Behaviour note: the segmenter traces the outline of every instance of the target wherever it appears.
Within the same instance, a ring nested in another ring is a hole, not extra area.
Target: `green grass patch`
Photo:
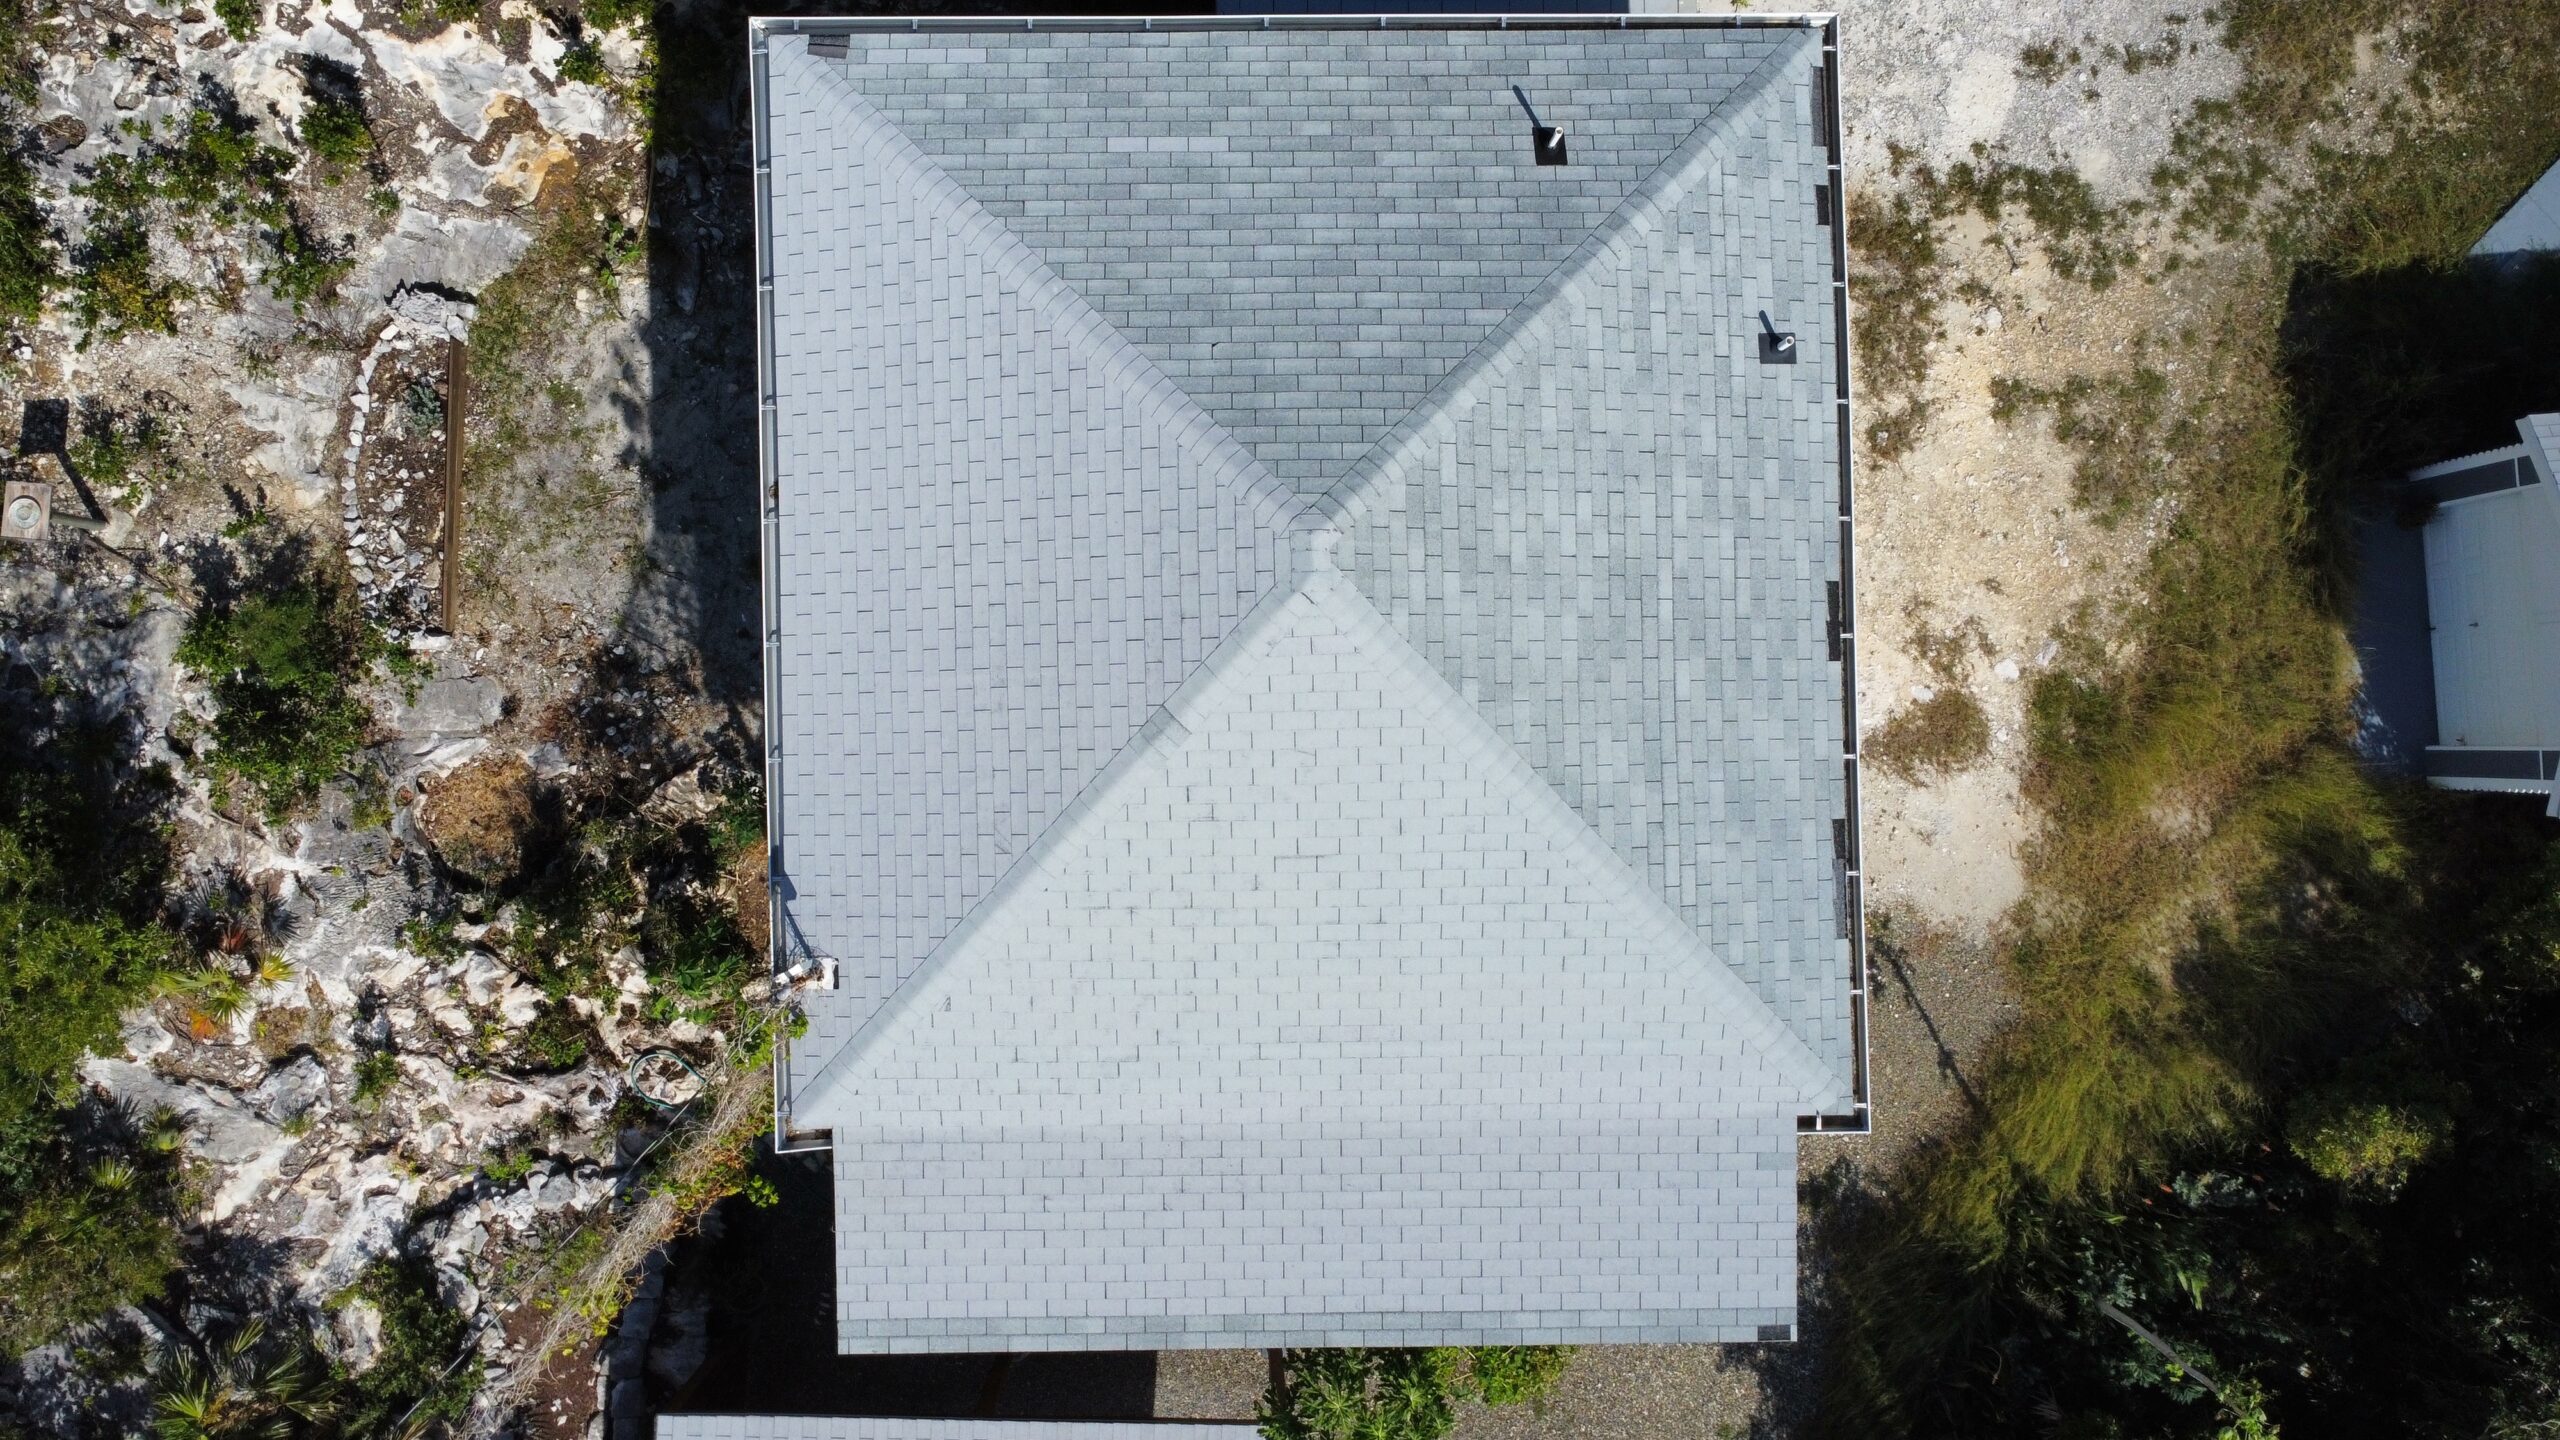
[[[1861,756],[1874,766],[1909,783],[1921,783],[1969,768],[1987,755],[1991,737],[1989,721],[1979,701],[1958,685],[1941,685],[1926,699],[1905,704],[1861,743]]]
[[[1993,418],[2009,423],[2032,411],[2050,414],[2053,437],[2080,452],[2074,466],[2074,500],[2104,523],[2113,523],[2133,508],[2166,492],[2174,459],[2196,440],[2198,417],[2174,403],[2167,375],[2152,366],[2138,365],[2130,371],[2104,377],[2074,376],[2055,386],[2042,386],[2009,376],[1993,380]]]
[[[503,607],[509,588],[503,579],[520,551],[584,535],[612,492],[589,455],[600,428],[587,411],[579,347],[606,310],[596,302],[614,294],[617,273],[640,260],[621,212],[631,192],[629,175],[591,172],[583,174],[514,269],[483,290],[472,336],[472,400],[466,434],[466,464],[475,484],[502,496],[466,534],[464,566],[473,593]]]
[[[2073,170],[2020,165],[1983,143],[1974,145],[1972,159],[1951,165],[1942,178],[1923,165],[1914,170],[1918,184],[1941,216],[1967,209],[1996,222],[2013,211],[2023,214],[2035,228],[2057,273],[2101,291],[2109,287],[2134,256],[2123,236],[2123,213],[2098,199],[2093,188]]]
[[[1920,393],[1929,372],[1931,347],[1944,333],[1938,317],[1946,271],[1937,216],[1913,193],[1897,193],[1887,200],[1863,191],[1852,197],[1848,216],[1856,310],[1853,344],[1860,379],[1870,398],[1863,436],[1878,459],[1898,459],[1915,441],[1928,412]]]
[[[258,0],[214,0],[214,13],[223,25],[230,38],[236,42],[245,42],[255,37],[261,22],[261,6]]]

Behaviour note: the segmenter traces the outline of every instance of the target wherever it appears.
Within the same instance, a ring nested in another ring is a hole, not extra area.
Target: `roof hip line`
[[[1534,343],[1533,337],[1595,271],[1631,259],[1631,241],[1664,223],[1674,205],[1728,153],[1726,144],[1733,119],[1758,102],[1797,57],[1784,46],[1776,48],[1673,150],[1454,367],[1312,503],[1334,527],[1346,528],[1360,517],[1379,478],[1402,467],[1419,447],[1449,421],[1461,401],[1471,398],[1480,382]]]
[[[1247,494],[1267,525],[1300,532],[1323,522],[1306,500],[1279,478],[1046,263],[1011,227],[987,208],[831,66],[808,57],[805,38],[771,47],[773,58],[817,74],[822,104],[833,108],[895,180],[958,226],[960,244],[982,256],[1014,294],[1035,309],[1065,344],[1090,358],[1095,374],[1140,402],[1136,408],[1145,422],[1161,430],[1170,444],[1197,452],[1217,479]]]
[[[817,1113],[832,1098],[840,1075],[917,1000],[932,974],[963,949],[968,938],[1001,913],[1010,897],[1040,881],[1052,856],[1080,838],[1085,820],[1108,801],[1115,789],[1137,773],[1167,730],[1184,730],[1180,712],[1222,675],[1229,664],[1284,618],[1290,604],[1306,591],[1331,548],[1333,531],[1317,523],[1296,529],[1283,550],[1288,568],[1136,731],[1124,747],[1087,782],[1020,853],[998,881],[979,897],[890,994],[811,1074],[809,1081],[794,1092],[794,1113]]]

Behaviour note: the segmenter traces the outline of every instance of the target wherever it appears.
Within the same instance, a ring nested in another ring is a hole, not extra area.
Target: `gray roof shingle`
[[[859,35],[844,77],[1285,481],[1320,492],[1397,420],[1772,56],[1801,50],[1801,35],[1778,29],[1724,31],[1702,48],[1694,31],[1447,30],[1389,38],[1349,26],[1265,31],[1232,28],[1147,32],[1055,30]],[[1515,84],[1568,136],[1572,163],[1534,174]]]
[[[1533,27],[844,25],[846,59],[814,58],[790,21],[759,28],[760,159],[769,164],[774,800],[785,942],[840,962],[786,1063],[789,1120],[835,1132],[840,1341],[847,1351],[1755,1338],[1792,1321],[1794,1117],[1848,1105],[1855,1069],[1836,829],[1855,824],[1843,774],[1845,673],[1823,631],[1844,558],[1832,238],[1813,213],[1829,162],[1808,101],[1824,32],[1808,26]],[[1572,164],[1534,167],[1513,83],[1568,129]],[[1760,314],[1801,336],[1797,365],[1759,363]]]

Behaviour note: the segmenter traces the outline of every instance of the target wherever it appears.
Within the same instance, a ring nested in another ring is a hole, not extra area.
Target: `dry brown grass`
[[[501,885],[519,873],[540,823],[540,783],[524,758],[507,755],[488,757],[461,768],[432,786],[420,809],[420,825],[442,861],[451,870],[486,885]]]
[[[1916,701],[1898,711],[1862,745],[1862,757],[1870,764],[1914,784],[1962,770],[1980,761],[1988,750],[1991,736],[1988,718],[1981,704],[1966,690],[1951,684],[1935,690],[1927,700]]]
[[[733,910],[741,933],[752,951],[760,957],[770,954],[771,932],[768,881],[768,859],[765,847],[761,843],[742,847],[730,861],[723,876],[721,888],[724,898]]]

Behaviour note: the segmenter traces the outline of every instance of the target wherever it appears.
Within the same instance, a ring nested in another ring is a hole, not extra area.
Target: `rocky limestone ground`
[[[637,947],[623,944],[566,987],[519,963],[527,916],[472,880],[459,798],[493,772],[519,777],[529,809],[500,828],[537,831],[552,808],[635,835],[701,828],[753,755],[752,657],[702,657],[703,614],[723,606],[714,638],[733,647],[752,601],[751,544],[692,518],[751,469],[715,429],[735,382],[692,407],[652,404],[653,367],[717,371],[726,313],[695,298],[743,216],[694,225],[732,193],[683,158],[666,164],[671,278],[643,258],[649,199],[640,111],[653,60],[636,28],[590,26],[515,0],[470,6],[264,0],[244,41],[208,5],[67,0],[40,39],[30,150],[60,249],[75,260],[113,220],[89,192],[105,167],[206,111],[229,114],[292,160],[279,192],[339,273],[315,295],[279,299],[255,227],[209,216],[158,228],[154,257],[180,291],[167,328],[85,329],[64,300],[0,346],[0,453],[20,476],[62,479],[104,529],[0,552],[0,618],[12,679],[69,690],[140,737],[136,765],[168,767],[180,890],[229,895],[264,931],[243,1001],[206,1006],[177,994],[127,1015],[120,1052],[93,1057],[82,1078],[134,1114],[175,1117],[194,1180],[189,1265],[234,1275],[311,1325],[330,1358],[361,1369],[381,1341],[379,1316],[352,1288],[384,1256],[423,1260],[492,1374],[517,1361],[541,1315],[543,1262],[612,1221],[667,1113],[634,1093],[627,1067],[646,1052],[672,1050],[710,1073],[731,1039],[714,1007],[653,985]],[[206,774],[197,737],[212,718],[206,682],[174,662],[181,632],[247,526],[341,564],[365,617],[402,661],[363,686],[373,727],[351,773],[299,814],[272,820]],[[452,634],[441,631],[450,338],[482,347],[480,298],[568,221],[599,176],[618,178],[607,234],[584,236],[558,322],[538,326],[541,411],[526,423],[503,394],[471,418],[486,494],[464,496],[466,578]],[[61,1436],[135,1427],[145,1415],[132,1378],[102,1380],[57,1346],[0,1373],[0,1418]],[[308,109],[326,94],[357,95],[370,137],[360,162],[324,162],[301,133]],[[569,1434],[600,1424],[592,1369],[574,1375],[552,1421]],[[525,490],[552,497],[537,526],[523,525]],[[760,865],[707,883],[761,886]]]

